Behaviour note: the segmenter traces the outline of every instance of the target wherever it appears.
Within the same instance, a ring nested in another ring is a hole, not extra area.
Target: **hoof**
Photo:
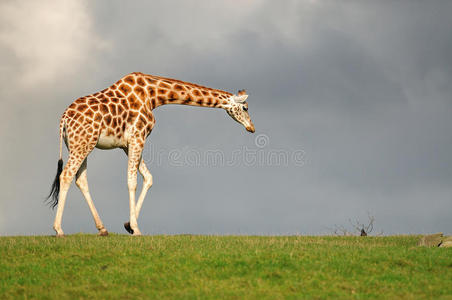
[[[130,222],[126,222],[125,224],[124,222],[124,227],[129,234],[133,234],[134,232],[130,225]]]
[[[101,230],[98,234],[100,236],[108,236],[108,231],[105,229]]]

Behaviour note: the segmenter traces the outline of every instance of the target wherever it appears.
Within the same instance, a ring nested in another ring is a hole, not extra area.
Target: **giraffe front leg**
[[[138,236],[142,234],[141,233],[138,227],[137,220],[136,209],[135,196],[137,184],[137,171],[138,167],[141,157],[142,149],[143,145],[139,143],[130,143],[128,151],[128,183],[129,197],[130,217],[129,219],[130,229],[134,236]]]
[[[138,199],[136,207],[136,218],[138,219],[143,202],[148,190],[152,186],[153,182],[153,178],[151,174],[147,168],[143,160],[141,160],[139,167],[139,171],[140,173],[143,177],[143,185],[142,190]]]
[[[153,178],[151,174],[147,168],[143,160],[141,160],[138,170],[143,177],[143,185],[142,190],[138,199],[135,210],[137,221],[139,216],[141,208],[148,190],[152,186],[153,182]],[[124,222],[124,227],[129,234],[133,234],[133,231],[130,225],[130,222],[126,222],[125,224]]]

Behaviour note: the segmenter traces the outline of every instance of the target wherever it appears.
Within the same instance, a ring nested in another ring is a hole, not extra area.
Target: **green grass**
[[[122,235],[111,235],[105,238],[89,235],[71,235],[61,239],[43,236],[31,237],[0,237],[0,299],[26,298],[129,299],[151,298],[158,299],[166,298],[187,299],[200,298],[221,299],[257,299],[344,298],[443,298],[452,299],[452,249],[415,247],[419,236],[368,237],[250,236],[153,236],[133,237]]]

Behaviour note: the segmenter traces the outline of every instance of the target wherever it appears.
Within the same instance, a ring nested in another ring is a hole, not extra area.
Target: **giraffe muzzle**
[[[249,125],[251,126],[247,126],[246,129],[248,132],[254,133],[255,131],[255,129],[254,125]]]

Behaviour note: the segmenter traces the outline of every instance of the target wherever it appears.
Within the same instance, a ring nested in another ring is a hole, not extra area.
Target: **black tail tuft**
[[[57,206],[58,202],[60,187],[60,174],[62,173],[63,167],[63,161],[64,160],[60,159],[58,161],[57,172],[49,194],[47,197],[48,202],[47,203],[51,205],[49,206],[53,209]]]

